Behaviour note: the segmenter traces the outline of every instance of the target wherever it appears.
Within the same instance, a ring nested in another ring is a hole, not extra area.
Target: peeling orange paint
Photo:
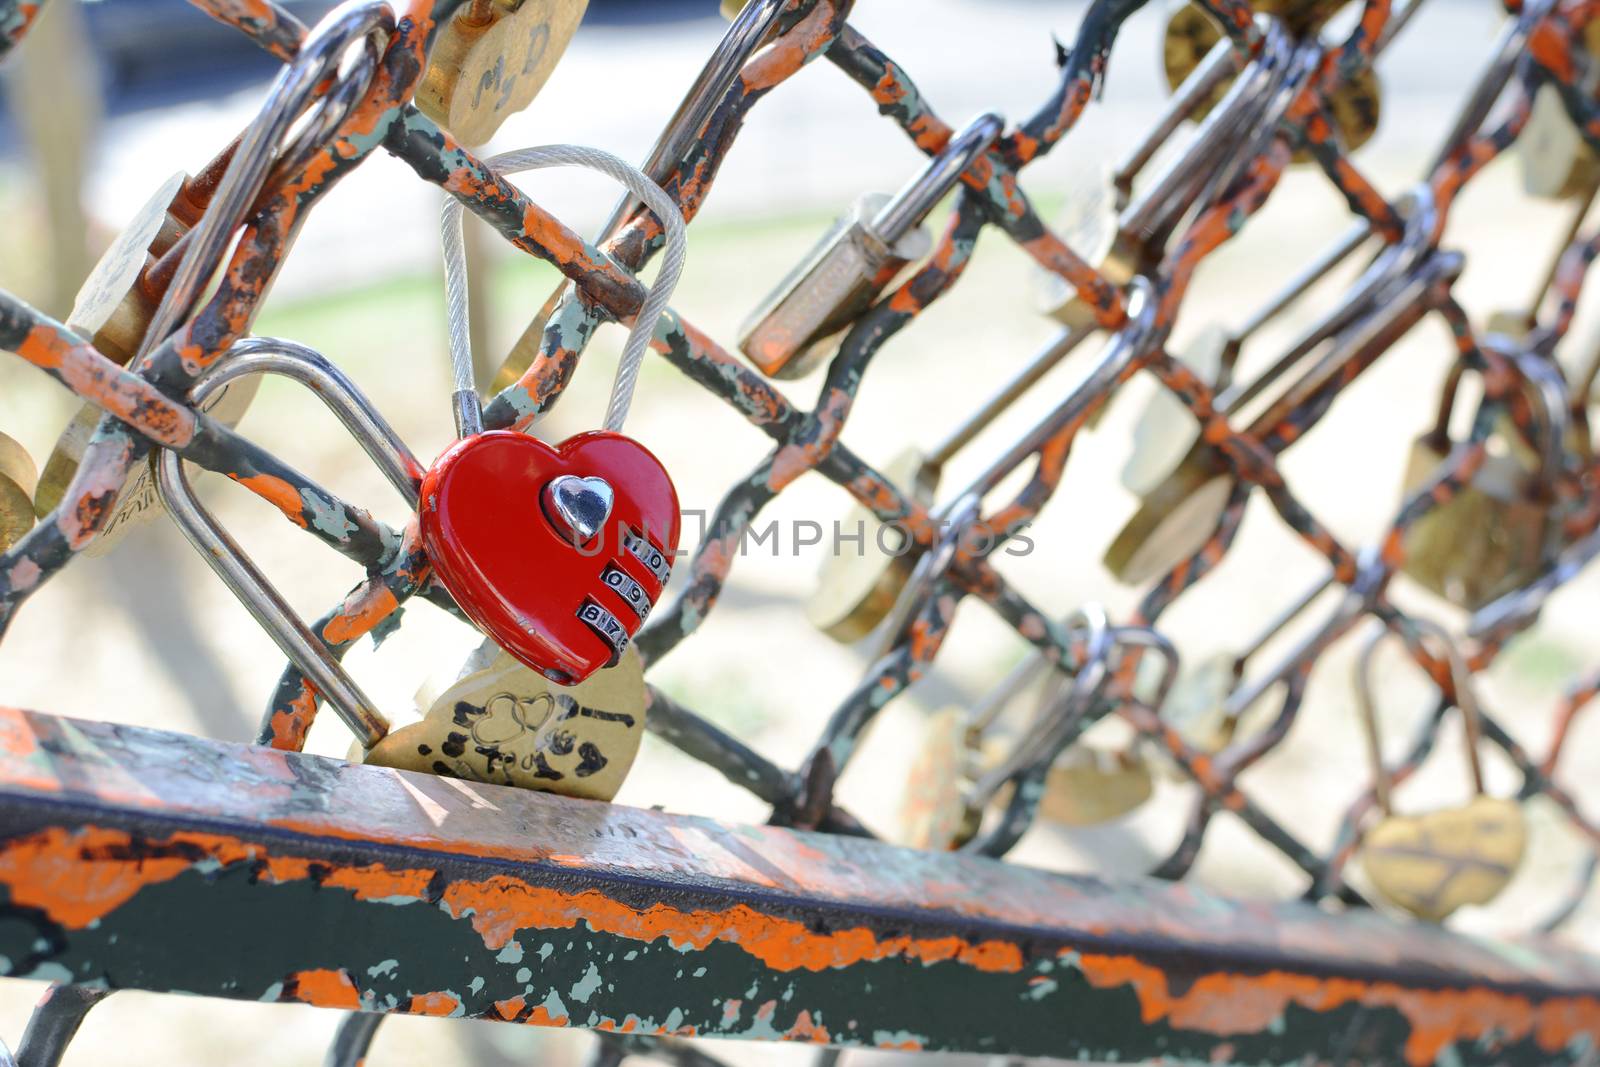
[[[335,645],[348,645],[369,632],[396,611],[399,605],[394,593],[387,585],[380,582],[372,582],[364,587],[365,596],[352,603],[348,603],[324,626],[322,635],[325,640]]]
[[[1554,998],[1536,1005],[1525,997],[1489,989],[1440,990],[1408,989],[1386,982],[1369,982],[1337,977],[1318,977],[1275,971],[1251,975],[1220,972],[1199,976],[1181,995],[1170,992],[1166,973],[1133,957],[1084,954],[1076,964],[1095,988],[1131,987],[1139,999],[1142,1020],[1147,1024],[1164,1021],[1175,1028],[1224,1036],[1261,1032],[1275,1022],[1291,1004],[1316,1012],[1329,1012],[1349,1003],[1398,1011],[1412,1027],[1404,1052],[1406,1062],[1416,1067],[1433,1064],[1445,1047],[1499,1033],[1517,1041],[1531,1035],[1542,1050],[1554,1054],[1576,1035],[1600,1031],[1600,1001],[1586,997]]]
[[[447,1017],[461,1009],[461,1001],[451,994],[443,992],[431,992],[412,995],[409,1009],[409,1013],[428,1016]]]
[[[341,969],[318,969],[296,972],[287,985],[293,998],[313,1006],[349,1010],[354,1010],[360,1007],[359,993],[347,972]]]
[[[337,868],[324,879],[323,886],[352,890],[357,900],[371,900],[398,897],[413,897],[420,900],[425,898],[428,884],[437,872],[426,869],[410,869],[392,870],[376,865]]]
[[[230,476],[236,481],[261,497],[302,528],[308,528],[308,523],[303,513],[302,501],[297,490],[285,480],[267,474],[260,474],[248,477]]]
[[[819,970],[898,956],[930,962],[954,959],[985,972],[1017,972],[1023,967],[1022,951],[1012,944],[992,940],[974,945],[957,938],[921,939],[906,937],[879,938],[866,927],[820,933],[797,921],[770,916],[740,904],[723,911],[682,911],[658,904],[637,912],[592,889],[571,893],[532,886],[498,874],[481,882],[456,882],[447,887],[440,902],[456,916],[468,915],[489,950],[499,950],[521,929],[568,929],[583,921],[593,930],[645,941],[665,938],[676,947],[702,949],[716,941],[736,944],[774,970]]]
[[[252,857],[253,849],[222,836],[182,833],[168,840],[178,850],[167,856],[143,856],[134,851],[129,835],[121,831],[91,828],[75,831],[52,826],[28,837],[9,841],[0,856],[0,882],[10,887],[12,904],[38,908],[52,920],[70,929],[81,929],[116,910],[146,886],[169,881],[189,869],[197,858],[210,855],[227,864]]]

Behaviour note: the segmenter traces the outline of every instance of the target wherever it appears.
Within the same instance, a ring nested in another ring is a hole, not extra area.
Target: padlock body
[[[37,471],[30,455],[20,443],[4,433],[0,433],[0,551],[5,551],[30,530],[34,523],[32,496],[37,484]]]
[[[919,553],[902,528],[883,527],[872,511],[858,503],[839,524],[841,536],[831,552],[825,555],[817,577],[817,587],[805,604],[808,621],[841,643],[852,643],[866,637],[889,615],[915,568]],[[882,469],[886,479],[925,505],[932,501],[936,487],[936,472],[929,472],[925,454],[913,447],[899,454]]]
[[[1537,90],[1527,122],[1517,140],[1516,149],[1524,189],[1529,195],[1544,199],[1567,200],[1582,196],[1600,180],[1600,161],[1568,114],[1555,85],[1545,84]]]
[[[468,673],[430,700],[425,718],[394,731],[364,754],[358,749],[353,756],[369,764],[607,802],[615,797],[636,757],[644,731],[648,700],[642,663],[636,650],[625,652],[617,666],[573,687],[557,686],[498,648],[489,665]]]
[[[1170,15],[1163,44],[1163,68],[1169,88],[1175,92],[1198,66],[1222,36],[1220,25],[1199,3],[1185,3]],[[1355,151],[1367,143],[1377,130],[1381,114],[1382,85],[1375,71],[1365,67],[1337,85],[1328,96],[1328,108],[1345,151]],[[1296,35],[1313,32],[1343,5],[1325,0],[1273,2],[1253,6],[1256,13],[1280,17]],[[1226,95],[1232,84],[1232,79],[1224,79],[1189,115],[1196,121],[1203,119]],[[1306,147],[1296,148],[1292,162],[1304,165],[1315,159]]]
[[[489,3],[486,17],[480,18],[472,3],[463,3],[439,30],[415,98],[419,109],[469,147],[488,142],[506,119],[528,107],[555,69],[584,16],[589,0],[522,0],[518,3]]]
[[[421,537],[436,572],[463,611],[507,652],[559,684],[577,684],[617,659],[662,592],[679,535],[679,507],[672,481],[659,461],[640,444],[617,433],[584,433],[555,448],[526,434],[497,431],[465,438],[444,453],[425,476],[420,495]],[[604,479],[614,491],[614,504],[600,534],[588,545],[576,546],[558,533],[541,504],[544,489],[563,475]],[[596,617],[618,623],[625,636],[596,625]],[[644,593],[646,603],[621,591],[635,586]],[[607,580],[617,570],[625,580]]]
[[[860,199],[851,213],[838,220],[812,250],[755,311],[740,330],[739,348],[762,373],[781,379],[797,378],[811,371],[832,353],[829,340],[859,317],[910,260],[924,256],[931,244],[926,231],[917,227],[891,247],[873,235],[869,222],[889,200],[887,196],[871,195]]]
[[[1548,508],[1529,495],[1529,475],[1518,461],[1507,455],[1490,455],[1473,479],[1446,503],[1436,505],[1413,524],[1405,539],[1406,559],[1402,571],[1425,588],[1464,609],[1472,612],[1536,578],[1545,564],[1549,523]],[[1447,456],[1427,435],[1414,444],[1405,483],[1410,492],[1423,485]]]

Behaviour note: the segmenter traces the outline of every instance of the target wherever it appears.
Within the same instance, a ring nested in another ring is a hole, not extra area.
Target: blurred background
[[[63,317],[82,278],[114,234],[173,171],[199,168],[253,115],[275,66],[239,36],[178,0],[55,1],[5,73],[6,112],[0,119],[0,285]],[[81,560],[34,598],[0,649],[0,702],[65,714],[248,740],[282,664],[281,656],[164,518],[136,530],[108,558]],[[316,347],[347,370],[425,461],[452,440],[437,221],[441,193],[380,152],[332,192],[311,216],[256,329]],[[826,62],[816,62],[757,106],[691,233],[689,267],[674,306],[730,348],[742,318],[859,193],[898,189],[922,158],[863,93]],[[804,621],[822,549],[793,547],[790,522],[844,518],[846,495],[815,475],[786,492],[765,514],[786,531],[777,546],[740,558],[717,611],[651,675],[665,691],[791,767],[868,664],[868,648],[837,644]],[[880,465],[909,443],[932,444],[1057,331],[1038,310],[1031,262],[991,230],[962,284],[877,356],[843,439]],[[573,141],[641,160],[725,28],[713,0],[592,0],[588,18],[540,98],[504,126],[490,150]],[[989,108],[1016,122],[1030,115],[1056,84],[1056,41],[1071,41],[1085,5],[1061,0],[861,0],[851,22],[905,67],[943,117],[956,125]],[[1281,464],[1301,499],[1349,545],[1370,545],[1394,517],[1410,441],[1426,428],[1451,350],[1445,326],[1428,319],[1357,383]],[[1125,619],[1144,591],[1118,585],[1099,558],[1138,502],[1117,483],[1151,381],[1135,380],[1074,447],[1063,487],[1031,535],[1038,548],[1001,569],[1059,616],[1094,599]],[[66,1064],[318,1064],[337,1013],[120,993],[94,1011]],[[1355,159],[1391,198],[1420,177],[1486,56],[1502,14],[1489,0],[1432,0],[1381,60],[1382,125]],[[1294,733],[1242,781],[1271,814],[1322,850],[1368,773],[1350,688],[1352,637],[1322,657]],[[885,712],[840,790],[844,804],[892,837],[906,772],[931,712],[974,702],[1026,653],[1021,641],[979,607],[965,606],[934,672]],[[1177,349],[1208,324],[1238,324],[1283,278],[1347,229],[1347,210],[1318,173],[1295,168],[1242,235],[1202,266],[1175,333]],[[1240,645],[1325,571],[1257,494],[1225,563],[1162,618],[1189,671]],[[1457,203],[1445,244],[1469,253],[1457,294],[1475,317],[1524,308],[1570,222],[1570,207],[1525,196],[1515,158],[1498,159]],[[1159,59],[1168,10],[1154,0],[1118,39],[1102,96],[1052,157],[1026,171],[1025,187],[1052,219],[1148,127],[1167,96]],[[766,453],[767,439],[663,363],[647,363],[629,429],[669,464],[685,507],[705,512]],[[1484,703],[1534,751],[1544,751],[1562,687],[1600,662],[1593,620],[1595,580],[1589,575],[1554,597],[1539,628],[1517,639],[1484,681]],[[269,380],[240,428],[341,493],[398,522],[404,507],[317,401],[292,385]],[[1150,868],[1177,842],[1193,801],[1187,786],[1160,780],[1154,798],[1130,816],[1096,828],[1036,827],[1013,856],[1052,869],[1130,876]],[[592,1044],[587,1034],[395,1018],[381,1029],[369,1064],[580,1064]],[[305,617],[320,615],[360,577],[353,565],[309,542],[249,495],[207,479],[200,492]],[[415,716],[414,693],[436,673],[454,675],[474,636],[424,604],[379,651],[363,644],[347,661],[361,683],[397,720]],[[1523,930],[1562,899],[1588,852],[1555,812],[1530,804],[1531,850],[1509,892],[1457,920],[1472,931]],[[619,801],[740,820],[763,820],[761,804],[649,737]],[[1233,894],[1290,898],[1305,889],[1301,873],[1225,814],[1214,820],[1192,878]],[[479,328],[495,365],[554,286],[555,273],[489,239],[477,283],[487,299]],[[76,405],[29,366],[0,360],[0,426],[42,462]],[[949,465],[946,486],[958,485],[1075,383],[1099,346],[1091,341]],[[540,431],[551,440],[598,425],[622,333],[603,330],[567,396]],[[598,176],[541,171],[518,184],[580,232],[597,229],[617,192]],[[1391,649],[1380,658],[1382,728],[1392,759],[1432,702],[1425,681]],[[1468,779],[1459,747],[1445,742],[1399,801],[1409,811],[1465,797]],[[1241,368],[1266,366],[1354,273],[1355,262],[1251,341]],[[1581,722],[1562,771],[1570,788],[1597,780],[1600,732]],[[0,982],[0,1033],[15,1044],[41,986]],[[709,1050],[736,1063],[810,1064],[813,1051],[719,1043]],[[1325,597],[1251,665],[1254,677],[1334,607]],[[1460,613],[1399,580],[1401,605],[1460,629]],[[1560,354],[1570,366],[1588,359],[1597,337],[1588,306]],[[342,757],[350,743],[334,715],[322,717],[309,748]],[[1490,791],[1514,790],[1516,773],[1485,752]],[[1600,949],[1588,904],[1564,934]],[[798,405],[812,407],[820,376],[783,385]],[[310,22],[324,5],[297,0],[289,5]],[[1259,720],[1276,713],[1276,693],[1257,705]],[[1094,736],[1115,744],[1119,725],[1107,722]],[[851,1065],[898,1057],[850,1053]]]

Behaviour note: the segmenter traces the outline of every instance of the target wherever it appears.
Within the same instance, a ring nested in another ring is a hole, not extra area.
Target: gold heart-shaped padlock
[[[501,651],[487,667],[463,677],[437,697],[422,720],[391,732],[366,754],[365,763],[590,799],[614,799],[635,759],[644,732],[647,698],[642,662],[631,646],[614,668],[598,672],[575,686],[558,686]]]
[[[1456,705],[1462,714],[1468,759],[1475,795],[1467,804],[1410,816],[1396,815],[1391,808],[1391,781],[1381,762],[1381,749],[1370,679],[1374,652],[1388,631],[1382,630],[1362,648],[1355,667],[1358,701],[1374,775],[1374,793],[1383,819],[1364,835],[1359,860],[1374,889],[1388,902],[1425,921],[1441,922],[1462,906],[1487,904],[1503,891],[1516,872],[1526,849],[1527,828],[1522,810],[1515,800],[1485,796],[1482,769],[1477,750],[1480,735],[1478,706],[1469,669],[1451,638],[1437,624],[1414,620],[1424,634],[1436,638],[1443,647],[1450,670]]]
[[[1416,816],[1389,816],[1368,833],[1361,855],[1362,867],[1377,890],[1389,901],[1422,919],[1438,923],[1464,905],[1488,903],[1504,889],[1522,860],[1526,844],[1526,826],[1520,806],[1508,799],[1478,796],[1463,807],[1439,810]]]

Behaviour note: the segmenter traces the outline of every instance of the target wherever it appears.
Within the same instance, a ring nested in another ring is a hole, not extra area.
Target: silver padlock
[[[866,310],[906,264],[929,253],[932,237],[919,225],[972,164],[995,141],[1004,126],[1001,117],[987,112],[957,134],[919,176],[892,197],[872,193],[861,198],[748,319],[740,331],[739,348],[760,371],[775,378],[797,378],[809,372],[831,352],[830,340]]]

